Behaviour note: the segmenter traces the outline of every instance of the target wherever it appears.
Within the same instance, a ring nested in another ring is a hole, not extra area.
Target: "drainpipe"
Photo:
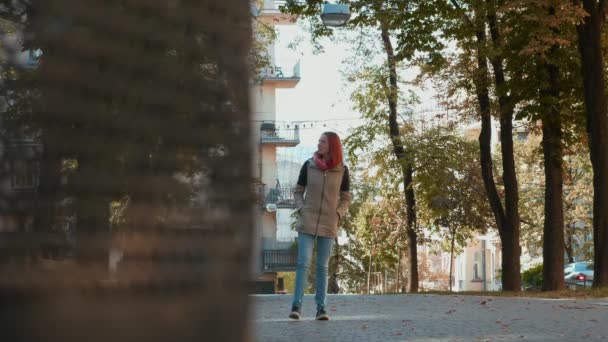
[[[257,133],[259,134],[259,138],[257,142],[258,146],[259,159],[258,161],[259,175],[258,173],[259,179],[259,180],[262,184],[263,180],[263,150],[262,137],[261,124],[258,128]],[[265,190],[266,189],[262,190],[265,191]]]
[[[370,248],[370,252],[368,266],[367,284],[367,293],[369,296],[370,292],[370,281],[371,269],[372,255],[372,251]]]
[[[484,239],[482,241],[482,271],[483,287],[483,291],[487,291],[486,272],[486,241],[485,236]]]

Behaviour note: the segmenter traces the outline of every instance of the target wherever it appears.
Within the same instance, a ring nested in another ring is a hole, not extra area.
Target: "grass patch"
[[[505,297],[515,297],[538,298],[550,298],[554,299],[559,298],[578,298],[582,299],[591,298],[608,298],[608,287],[604,287],[602,288],[589,288],[573,290],[565,289],[567,290],[541,292],[531,291],[512,292],[508,291],[467,291],[459,292],[437,291],[418,292],[419,295],[429,294],[444,295],[459,295],[482,296]]]

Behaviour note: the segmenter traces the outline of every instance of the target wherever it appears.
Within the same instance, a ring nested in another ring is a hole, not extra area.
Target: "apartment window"
[[[18,191],[28,190],[32,190],[36,188],[38,184],[38,163],[33,161],[18,161],[13,164],[13,170],[11,180],[11,185],[13,190]]]
[[[474,253],[473,268],[473,281],[477,281],[481,280],[481,268],[480,270],[481,264],[481,254],[479,251]]]
[[[527,140],[528,136],[528,132],[517,132],[517,137],[516,139],[520,141],[524,141]]]

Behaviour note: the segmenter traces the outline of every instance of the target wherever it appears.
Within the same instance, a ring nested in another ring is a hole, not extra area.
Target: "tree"
[[[565,253],[569,263],[576,259],[591,260],[589,235],[592,236],[592,219],[591,215],[593,202],[592,170],[585,143],[578,142],[566,148],[563,167],[564,171],[564,194],[563,198],[564,216]],[[517,172],[521,176],[522,192],[520,207],[522,218],[522,244],[527,247],[527,252],[534,257],[540,255],[539,251],[543,248],[543,229],[544,213],[542,209],[544,205],[544,183],[542,177],[543,169],[541,146],[541,138],[538,132],[532,131],[525,140],[516,143],[516,149]]]
[[[418,194],[420,223],[432,232],[441,237],[443,241],[440,245],[443,250],[450,252],[450,291],[452,282],[452,264],[456,251],[465,246],[475,233],[485,233],[491,225],[492,214],[488,204],[479,167],[479,147],[472,142],[459,135],[454,127],[437,126],[414,136],[415,141],[410,141],[414,146],[413,150],[417,151],[416,190]],[[447,232],[442,230],[447,227]]]
[[[567,26],[576,21],[579,14],[572,6],[557,6],[552,1],[453,1],[452,25],[445,32],[460,45],[462,52],[455,54],[458,61],[454,68],[447,68],[462,74],[451,84],[452,88],[475,93],[480,110],[482,123],[480,137],[481,161],[486,187],[500,233],[503,249],[503,288],[509,290],[519,290],[519,236],[520,232],[519,193],[513,153],[513,120],[517,118],[531,121],[542,120],[545,140],[546,181],[545,250],[547,263],[553,263],[545,268],[547,285],[553,289],[561,286],[563,266],[558,255],[562,254],[563,211],[561,205],[561,169],[563,134],[568,134],[562,124],[574,122],[568,117],[570,108],[576,108],[576,100],[572,102],[574,91],[564,91],[560,85],[560,78],[571,80],[571,52],[560,49],[570,43]],[[492,113],[496,113],[500,128],[502,184],[505,188],[500,191],[494,178],[491,148],[491,125]],[[490,77],[488,62],[493,69]],[[453,90],[447,94],[461,94]],[[444,67],[440,62],[434,68]],[[444,60],[453,63],[453,58]]]
[[[572,136],[578,136],[579,126],[582,117],[580,109],[580,86],[565,87],[561,84],[579,84],[580,77],[576,71],[578,58],[573,46],[577,36],[572,25],[578,23],[586,14],[578,7],[570,2],[548,0],[531,2],[514,0],[502,2],[501,16],[504,27],[510,27],[508,38],[504,38],[503,51],[506,57],[506,70],[513,75],[519,75],[523,77],[511,77],[511,88],[519,105],[517,117],[526,119],[533,122],[541,121],[545,182],[543,250],[544,268],[544,281],[543,290],[557,290],[563,288],[564,220],[563,201],[563,157],[565,144],[572,144],[576,141]]]
[[[349,24],[350,28],[378,31],[384,54],[383,59],[386,67],[377,70],[385,74],[379,79],[383,94],[383,100],[386,104],[388,132],[393,148],[393,152],[400,163],[400,170],[403,175],[403,192],[406,209],[406,230],[408,238],[408,248],[410,268],[408,286],[410,292],[416,292],[418,288],[417,261],[416,208],[416,203],[413,182],[414,167],[411,163],[413,159],[409,156],[410,152],[404,149],[397,118],[399,114],[400,98],[397,69],[399,63],[412,58],[420,50],[432,55],[434,51],[443,45],[433,34],[436,26],[431,23],[440,18],[436,12],[443,7],[426,1],[415,1],[407,2],[391,0],[357,0],[346,2],[357,15]],[[307,18],[316,18],[320,13],[322,0],[308,0],[304,3],[288,1],[283,10]],[[317,18],[313,20],[313,37],[317,37],[331,35],[331,31],[320,26]]]
[[[440,246],[443,250],[454,253],[467,243],[475,232],[483,232],[489,227],[491,215],[487,202],[477,162],[478,150],[477,146],[459,135],[454,127],[439,126],[426,129],[417,121],[413,121],[415,116],[411,116],[401,134],[406,148],[413,153],[416,177],[412,186],[419,195],[417,203],[419,244],[430,244],[434,242],[433,237],[441,241]],[[373,255],[374,260],[387,263],[390,270],[396,261],[394,251],[403,250],[404,245],[400,243],[404,237],[402,227],[406,226],[403,218],[404,204],[399,200],[402,183],[401,174],[395,171],[400,168],[385,135],[383,144],[376,136],[386,129],[381,123],[373,124],[371,122],[354,130],[344,141],[351,155],[350,160],[358,161],[362,170],[370,170],[368,174],[361,175],[365,183],[376,185],[374,194],[362,208],[357,222],[358,236],[370,249],[377,250]],[[359,99],[372,102],[372,93],[363,93]]]
[[[593,167],[594,198],[593,202],[594,278],[593,287],[608,286],[608,176],[608,118],[608,114],[605,78],[605,69],[602,37],[608,4],[606,0],[571,0],[574,4],[582,7],[586,13],[585,18],[576,25],[581,63],[581,73],[583,81],[584,99],[586,114],[586,124],[591,162]]]
[[[513,153],[513,141],[512,132],[515,103],[510,84],[505,75],[505,57],[502,50],[503,39],[501,35],[501,28],[496,15],[496,5],[493,0],[483,1],[466,1],[464,5],[456,0],[452,0],[453,9],[450,15],[452,25],[446,31],[448,37],[459,43],[462,50],[462,58],[467,71],[471,76],[471,81],[464,83],[466,89],[475,93],[481,119],[481,129],[479,137],[480,151],[480,163],[485,187],[501,240],[502,250],[502,274],[503,290],[520,291],[520,256],[521,252],[519,243],[520,225],[518,209],[519,195]],[[500,135],[502,162],[502,177],[504,188],[504,201],[500,197],[494,177],[491,140],[492,128],[492,118],[491,83],[492,79],[498,104],[497,117],[500,124]],[[492,66],[494,78],[489,75],[488,61]],[[490,33],[489,41],[486,32]]]

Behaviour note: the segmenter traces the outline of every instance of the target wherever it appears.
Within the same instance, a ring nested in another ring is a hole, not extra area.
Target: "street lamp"
[[[324,25],[330,27],[340,27],[345,26],[350,18],[350,10],[348,4],[334,4],[324,3],[321,18]]]

